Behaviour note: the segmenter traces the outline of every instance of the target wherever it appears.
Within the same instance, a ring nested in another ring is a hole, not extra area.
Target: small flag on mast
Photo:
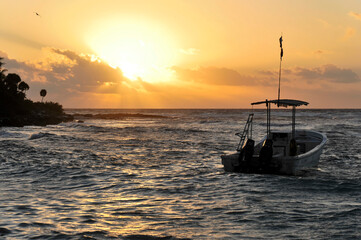
[[[283,54],[283,48],[282,44],[283,40],[282,35],[281,36],[279,39],[280,46],[281,50],[280,55],[280,62],[279,75],[279,79],[278,94],[278,98],[277,107],[281,106],[279,105],[280,95],[280,89],[281,73],[281,66]]]
[[[280,57],[282,61],[283,53],[283,49],[282,44],[283,40],[282,35],[279,40],[281,50]]]
[[[280,48],[282,48],[282,41],[283,43],[282,35],[279,40],[280,44]]]

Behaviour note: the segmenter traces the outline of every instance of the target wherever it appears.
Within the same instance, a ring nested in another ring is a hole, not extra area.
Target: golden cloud
[[[348,15],[354,17],[356,19],[361,20],[361,14],[357,13],[351,11],[351,12],[348,13]]]

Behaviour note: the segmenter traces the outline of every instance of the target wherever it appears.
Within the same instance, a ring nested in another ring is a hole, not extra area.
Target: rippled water
[[[220,155],[234,151],[238,141],[234,133],[242,129],[250,110],[68,110],[69,113],[114,113],[119,112],[148,114],[164,116],[168,118],[137,118],[109,120],[87,119],[82,123],[75,122],[46,127],[0,128],[0,238],[13,239],[241,239],[361,239],[361,110],[299,110],[297,117],[298,128],[313,129],[327,134],[328,141],[320,160],[319,168],[308,172],[303,177],[233,173],[224,173],[221,163]],[[289,111],[274,111],[272,123],[278,128],[287,129],[291,118]],[[257,110],[255,115],[254,138],[259,139],[263,136],[265,112]]]

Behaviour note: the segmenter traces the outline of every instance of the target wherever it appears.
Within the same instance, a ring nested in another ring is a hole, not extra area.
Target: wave
[[[0,227],[0,236],[2,236],[12,233],[12,231],[6,228]]]
[[[28,134],[23,132],[13,131],[9,129],[8,129],[5,128],[0,130],[0,139],[20,139],[27,138],[28,136]]]
[[[150,134],[157,133],[170,134],[168,133],[176,134],[174,133],[181,134],[189,134],[206,133],[210,131],[209,129],[203,129],[199,127],[195,126],[189,127],[191,126],[178,126],[180,125],[172,126],[166,126],[162,125],[152,126],[148,125],[144,126],[140,125],[124,124],[110,123],[109,125],[104,125],[102,126],[97,123],[65,123],[62,125],[69,128],[73,128],[77,131],[87,132],[94,133],[103,133],[103,134],[107,133],[114,135],[121,134],[127,134],[126,136],[137,134],[144,134],[148,133]]]
[[[320,159],[320,170],[311,171],[304,175],[295,177],[225,173],[221,164],[220,154],[232,150],[239,140],[234,135],[235,131],[243,130],[246,114],[240,113],[239,117],[232,111],[164,111],[149,110],[140,113],[170,116],[164,119],[132,118],[121,120],[84,118],[84,123],[70,122],[42,127],[0,128],[0,189],[3,208],[0,212],[4,223],[0,227],[0,238],[29,239],[124,239],[132,240],[153,239],[180,239],[184,237],[196,239],[245,239],[249,238],[268,239],[273,237],[301,239],[316,238],[357,239],[359,222],[361,189],[361,161],[359,115],[352,115],[348,121],[340,117],[344,112],[328,115],[330,119],[312,117],[317,114],[300,112],[301,120],[297,120],[297,127],[320,130],[328,134],[329,140]],[[254,137],[259,140],[264,132],[265,113],[256,119],[254,126]],[[272,121],[276,128],[291,130],[291,118],[281,117],[278,121]],[[82,113],[114,113],[108,111],[102,112],[91,111]],[[337,120],[330,120],[336,114]],[[321,228],[311,228],[316,225]]]
[[[142,234],[122,235],[115,237],[109,232],[104,230],[86,231],[81,232],[73,234],[68,234],[53,230],[51,234],[42,234],[36,235],[31,237],[31,239],[85,239],[114,239],[137,240],[190,240],[190,238],[180,238],[172,236],[158,236]],[[12,233],[12,231],[8,229],[4,228],[0,228],[0,237]],[[31,223],[20,223],[19,227],[24,228],[35,225]],[[83,223],[87,223],[90,224],[95,223],[93,219],[83,221]],[[42,225],[39,227],[43,227]]]
[[[187,240],[191,238],[178,238],[171,236],[167,236],[163,237],[159,236],[145,235],[130,235],[122,237],[127,240]]]
[[[162,119],[166,118],[170,118],[169,116],[159,115],[150,114],[132,113],[109,113],[107,114],[73,114],[74,119],[75,118],[88,119],[104,119],[117,120],[133,118],[137,118],[144,119],[148,118],[152,119],[157,118],[162,118]]]
[[[126,136],[126,138],[130,138],[135,135],[139,135],[147,133],[152,131],[152,129],[148,127],[136,126],[108,126],[88,125],[84,125],[75,127],[85,133],[98,134],[102,137],[109,136]]]
[[[45,137],[54,136],[57,134],[46,133],[40,132],[39,133],[35,133],[30,136],[28,140],[33,140]]]

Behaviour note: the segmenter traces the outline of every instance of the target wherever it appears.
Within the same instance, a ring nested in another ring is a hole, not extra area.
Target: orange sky
[[[27,96],[33,100],[40,100],[39,89],[46,88],[48,93],[46,100],[59,102],[67,108],[249,108],[252,101],[277,98],[277,90],[280,49],[278,39],[283,34],[284,57],[282,64],[282,80],[281,97],[308,101],[311,108],[361,108],[361,1],[347,0],[290,1],[286,0],[258,0],[254,1],[232,0],[134,0],[130,1],[112,0],[93,1],[85,0],[50,1],[46,0],[4,0],[0,3],[3,9],[0,24],[0,54],[8,71],[17,73],[31,86]]]

